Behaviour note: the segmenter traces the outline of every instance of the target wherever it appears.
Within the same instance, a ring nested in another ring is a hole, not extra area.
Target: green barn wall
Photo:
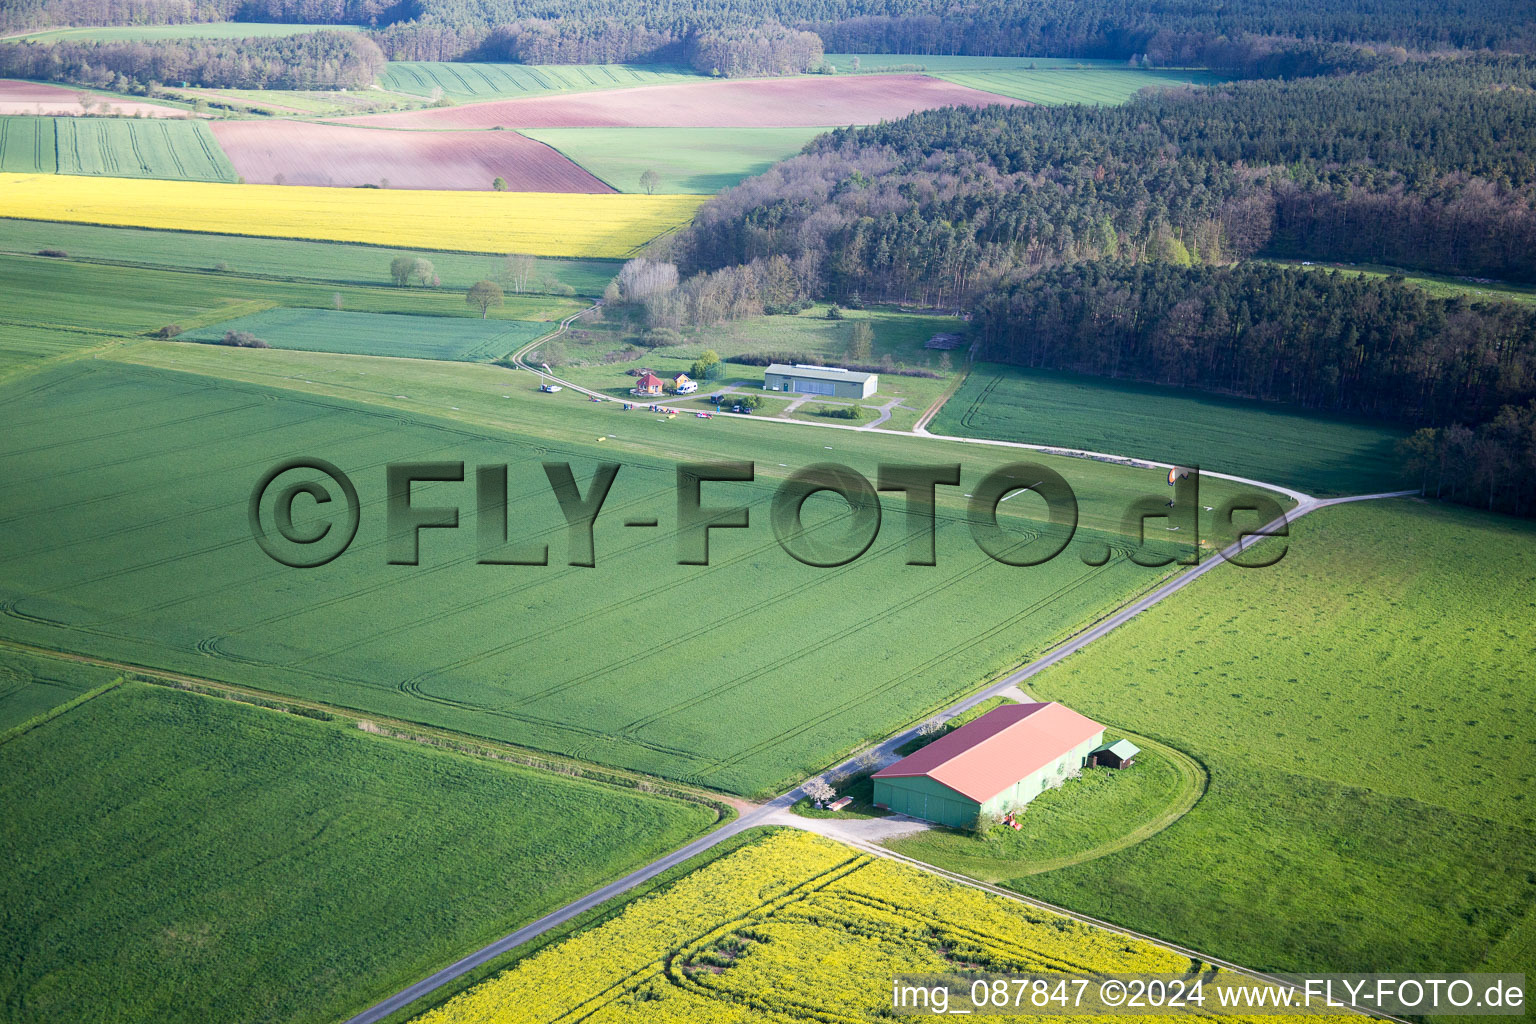
[[[999,815],[1029,803],[1045,789],[1048,782],[1086,764],[1087,756],[1104,741],[1101,731],[982,803],[972,800],[926,776],[874,780],[874,802],[888,807],[893,811],[956,828],[968,827],[981,815]]]

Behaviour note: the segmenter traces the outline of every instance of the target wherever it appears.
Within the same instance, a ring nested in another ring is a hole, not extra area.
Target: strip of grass
[[[963,86],[1033,103],[1050,105],[1075,103],[1099,105],[1123,104],[1143,88],[1216,84],[1224,79],[1209,72],[1193,69],[1145,69],[1122,66],[1069,67],[1059,66],[1026,69],[944,72],[932,76]]]
[[[565,128],[526,130],[521,133],[554,148],[614,188],[623,192],[645,192],[641,175],[653,169],[660,180],[651,190],[664,193],[712,194],[766,170],[774,164],[795,155],[810,140],[825,130],[817,128]]]
[[[1536,287],[1476,278],[1435,274],[1419,271],[1413,271],[1377,264],[1351,264],[1290,260],[1269,260],[1263,262],[1300,269],[1352,273],[1367,277],[1400,277],[1405,283],[1417,287],[1438,298],[1452,298],[1463,296],[1480,301],[1497,300],[1536,304]]]
[[[110,683],[121,674],[115,670],[68,660],[37,657],[8,647],[0,646],[0,735],[97,687]]]
[[[0,830],[0,852],[10,867],[0,882],[7,913],[0,923],[0,1003],[36,1020],[206,1021],[339,1019],[486,941],[673,847],[709,824],[710,813],[698,806],[365,735],[355,729],[132,682],[0,747],[0,801],[8,810]]]
[[[444,288],[465,289],[480,279],[501,280],[508,270],[504,258],[344,243],[301,241],[5,219],[0,219],[0,252],[33,253],[46,248],[65,251],[74,259],[211,272],[222,264],[228,273],[362,285],[390,284],[390,262],[398,256],[429,258]],[[579,295],[599,295],[620,266],[615,261],[536,259],[526,287],[533,292],[558,292],[568,287]]]
[[[1454,507],[1398,499],[1323,509],[1294,524],[1286,558],[1266,571],[1220,568],[1033,681],[1036,692],[1190,752],[1210,769],[1209,793],[1183,819],[1143,844],[1099,860],[1009,883],[1029,893],[1258,967],[1348,971],[1489,969],[1532,972],[1529,943],[1503,942],[1536,907],[1535,709],[1524,681],[1534,654],[1529,616],[1536,605],[1536,526]]]
[[[1408,486],[1393,449],[1408,430],[1384,424],[1316,415],[1280,405],[1228,398],[1199,392],[1082,375],[991,364],[979,364],[929,425],[930,432],[1061,446],[1182,464],[1264,480],[1319,494],[1374,493]]]
[[[333,310],[279,308],[210,325],[179,336],[184,341],[219,343],[228,331],[249,332],[274,348],[428,359],[486,361],[503,356],[550,330],[549,323],[452,317],[428,317],[393,314],[341,312]]]

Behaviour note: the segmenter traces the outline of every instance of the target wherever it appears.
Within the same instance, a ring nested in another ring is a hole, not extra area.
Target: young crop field
[[[700,833],[716,816],[700,805],[367,734],[349,722],[321,721],[141,683],[126,683],[0,745],[0,853],[9,867],[0,880],[5,916],[0,922],[0,1006],[14,1019],[171,1022],[339,1020],[460,955]]]
[[[707,80],[602,92],[536,96],[337,120],[347,123],[380,127],[440,129],[651,127],[739,128],[843,126],[897,119],[917,111],[947,106],[985,106],[1020,102],[923,75],[811,76],[762,80]]]
[[[206,182],[234,182],[237,174],[203,120],[75,118],[59,118],[55,125],[59,173],[69,175],[98,175],[116,178],[151,178]]]
[[[1529,624],[1536,597],[1536,527],[1451,506],[1402,499],[1325,508],[1293,524],[1286,558],[1269,570],[1218,569],[1033,681],[1032,690],[1113,725],[1128,726],[1188,752],[1209,768],[1209,792],[1183,819],[1141,844],[1092,862],[1009,882],[1025,892],[1243,962],[1277,969],[1384,970],[1489,970],[1533,972],[1530,918],[1536,908],[1534,718],[1525,683],[1535,650]]]
[[[243,235],[355,242],[413,248],[492,253],[519,252],[539,256],[623,258],[648,241],[687,222],[703,198],[677,195],[497,193],[318,188],[11,174],[0,174],[0,217]]]
[[[724,131],[712,128],[586,128],[529,130],[523,134],[557,150],[613,188],[623,192],[643,192],[642,174],[653,169],[659,177],[656,192],[711,194],[765,171],[774,164],[794,155],[822,130],[820,128],[741,128]]]
[[[306,309],[278,308],[214,324],[179,335],[181,341],[218,343],[228,331],[249,332],[275,348],[355,354],[449,360],[486,361],[504,356],[551,329],[549,323],[454,317],[438,317]]]
[[[421,1024],[505,1024],[528,1020],[565,1020],[569,1014],[594,1024],[661,1019],[709,1024],[877,1019],[890,1013],[893,974],[948,974],[964,963],[981,963],[1000,973],[1186,973],[1190,958],[855,851],[829,840],[794,832],[775,832],[628,906],[615,917],[540,953],[415,1019]]]
[[[0,645],[0,739],[8,732],[98,687],[109,684],[120,676],[119,671],[76,661],[35,656],[22,651]]]
[[[0,117],[0,172],[106,176],[218,182],[234,182],[237,175],[204,122],[164,119]]]
[[[501,256],[460,254],[343,243],[260,238],[8,219],[0,219],[0,252],[30,254],[47,248],[67,252],[72,259],[199,271],[375,286],[391,283],[390,264],[397,255],[430,259],[443,289],[465,289],[481,279],[503,280],[509,296],[514,293],[508,265]],[[620,267],[607,260],[538,259],[527,276],[526,291],[557,294],[566,291],[588,296],[598,296]]]
[[[39,372],[0,392],[10,429],[0,502],[8,512],[0,550],[0,628],[17,640],[196,672],[742,792],[765,792],[821,768],[835,756],[952,700],[1163,575],[1120,558],[1084,565],[1127,543],[1115,531],[1130,499],[1162,489],[1162,474],[1077,460],[1054,460],[1078,492],[1082,522],[1071,553],[1031,569],[1011,569],[983,556],[970,535],[959,494],[946,497],[938,524],[938,567],[910,567],[896,511],[868,554],[838,569],[811,569],[781,552],[766,522],[768,500],[790,468],[838,458],[873,478],[878,462],[966,461],[965,485],[1016,453],[934,442],[739,421],[671,420],[534,390],[532,376],[487,366],[143,342],[131,358],[300,389],[279,391],[226,379],[95,360]],[[368,514],[350,552],[289,587],[295,572],[266,558],[251,539],[244,509],[257,477],[279,458],[318,455],[354,474]],[[509,465],[511,538],[550,546],[549,566],[479,566],[471,485],[419,485],[415,501],[459,504],[462,530],[428,533],[420,567],[386,564],[382,463],[433,459]],[[756,460],[759,479],[720,492],[750,507],[755,528],[716,537],[709,567],[677,565],[675,525],[650,535],[624,530],[620,518],[652,514],[674,523],[676,461]],[[570,460],[577,480],[588,481],[598,460],[622,463],[596,538],[598,569],[568,566],[567,531],[540,463]],[[1022,541],[1041,532],[1030,501],[1002,506]],[[832,530],[837,512],[813,501],[811,520]]]
[[[58,167],[54,118],[13,116],[0,118],[0,172],[25,173],[55,173]]]
[[[934,433],[1038,443],[1198,466],[1322,494],[1372,493],[1407,487],[1394,447],[1409,431],[1384,424],[1317,415],[1275,404],[1227,398],[1182,389],[993,364],[979,364],[928,427]]]
[[[491,190],[498,177],[511,192],[576,193],[606,193],[614,190],[549,146],[513,132],[419,132],[382,130],[291,121],[247,120],[215,123],[212,131],[244,181],[279,184],[350,187],[373,185],[395,189]]]
[[[1063,66],[987,71],[948,71],[937,73],[935,77],[969,88],[1035,104],[1117,104],[1125,102],[1141,89],[1215,84],[1224,81],[1222,77],[1203,70],[1187,69],[1151,69],[1122,67],[1067,67]]]
[[[379,81],[383,88],[396,92],[424,97],[443,95],[463,102],[557,93],[617,89],[700,80],[702,76],[682,65],[604,65],[600,64],[530,65],[499,63],[390,61]]]

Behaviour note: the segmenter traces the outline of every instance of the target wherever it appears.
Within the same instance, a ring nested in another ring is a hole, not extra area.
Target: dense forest
[[[1446,428],[1423,428],[1399,446],[1408,473],[1417,479],[1424,494],[1523,516],[1536,515],[1536,401],[1524,406],[1504,406],[1494,418],[1474,429],[1458,424]]]
[[[1244,36],[1400,47],[1421,51],[1456,49],[1536,53],[1536,19],[1528,0],[1465,0],[1452,4],[1414,0],[1236,0],[1214,6],[1201,0],[1163,0],[1154,6],[1125,0],[983,0],[961,4],[929,0],[611,0],[596,10],[584,0],[9,0],[0,7],[0,32],[63,25],[118,25],[230,20],[394,25],[393,42],[409,51],[432,45],[457,59],[482,48],[493,29],[527,21],[561,21],[572,41],[592,35],[585,23],[619,22],[682,43],[701,32],[751,30],[769,21],[817,34],[828,52],[957,53],[1125,58],[1143,54],[1157,63],[1193,62],[1225,40]]]
[[[802,285],[808,293],[962,306],[1010,274],[1091,260],[1220,263],[1257,254],[1372,261],[1439,272],[1526,281],[1536,280],[1536,61],[1528,57],[1409,61],[1364,74],[1325,79],[1241,82],[1215,89],[1157,91],[1120,107],[1040,107],[935,110],[879,126],[834,131],[815,140],[805,153],[711,200],[675,244],[673,256],[688,274],[781,254],[809,271]]]
[[[1101,262],[1053,269],[1015,280],[981,298],[974,315],[983,359],[1208,389],[1326,411],[1416,423],[1478,422],[1492,418],[1501,407],[1536,399],[1536,308],[1514,303],[1435,298],[1398,280],[1249,263],[1227,268]]]
[[[144,93],[158,85],[185,82],[200,87],[258,89],[316,89],[363,88],[372,85],[386,62],[380,49],[360,33],[324,31],[284,37],[96,42],[72,41],[0,44],[0,76],[61,81],[131,93]]]

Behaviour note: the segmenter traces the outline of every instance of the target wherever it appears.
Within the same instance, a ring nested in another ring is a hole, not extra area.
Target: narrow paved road
[[[346,1024],[375,1024],[390,1014],[502,954],[643,883],[751,827],[770,823],[803,795],[798,786],[708,834],[490,944],[351,1018]],[[1187,586],[1229,558],[1259,542],[1261,538],[1245,537],[1112,615],[1082,631],[978,693],[951,706],[935,718],[942,722],[996,695],[1013,688],[1107,634],[1159,602]],[[912,865],[1062,915],[1139,938],[1257,978],[1268,978],[1265,974],[1091,918],[1062,907],[1015,894],[911,860]],[[1413,490],[1321,499],[1269,484],[1247,481],[1297,497],[1297,508],[1263,527],[1265,533],[1320,508],[1351,502],[1417,495]],[[919,724],[871,748],[882,761],[894,759],[896,749],[917,736]],[[867,750],[828,771],[852,771],[855,762],[867,756]],[[880,855],[898,856],[871,844],[856,844]]]

